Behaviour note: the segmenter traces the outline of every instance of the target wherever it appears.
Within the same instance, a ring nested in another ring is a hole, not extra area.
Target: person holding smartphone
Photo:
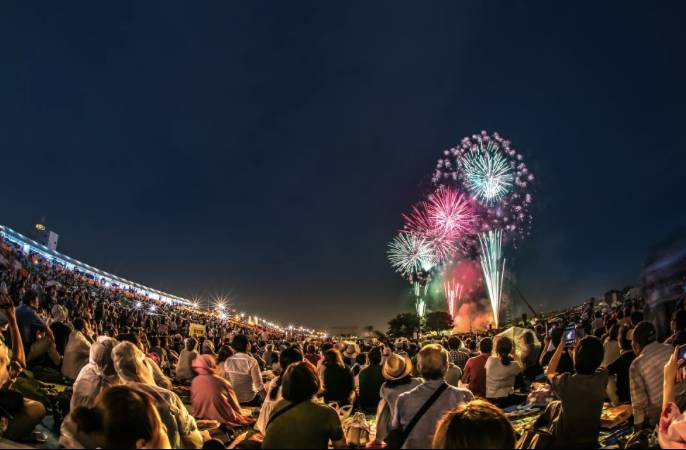
[[[557,369],[567,346],[567,342],[560,342],[548,368],[547,377],[553,391],[560,400],[551,403],[545,415],[551,419],[550,423],[554,441],[554,448],[597,448],[600,431],[600,421],[605,398],[608,379],[607,371],[601,367],[604,356],[604,350],[602,342],[594,336],[587,336],[582,339],[578,339],[573,351],[575,374],[562,373]]]
[[[683,430],[685,417],[677,405],[678,398],[677,391],[677,387],[683,385],[685,379],[686,355],[686,345],[675,349],[663,370],[663,391],[662,410],[658,432],[658,440],[661,448],[684,448],[686,444],[684,437]]]
[[[9,357],[9,350],[4,342],[0,342],[0,415],[4,415],[8,421],[8,427],[3,436],[13,441],[24,441],[44,442],[48,439],[43,433],[34,432],[34,428],[43,420],[47,413],[46,409],[41,403],[26,399],[19,393],[11,389],[13,382],[26,367],[26,360],[20,330],[17,322],[15,308],[11,298],[5,294],[0,294],[0,308],[8,322],[8,329],[12,345],[12,358]]]

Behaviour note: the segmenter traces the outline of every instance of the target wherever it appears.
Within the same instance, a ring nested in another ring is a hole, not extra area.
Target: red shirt
[[[319,356],[315,354],[306,354],[305,356],[306,360],[307,360],[311,363],[316,367],[319,361]]]
[[[470,391],[474,394],[474,396],[485,398],[486,394],[486,372],[485,365],[490,356],[489,354],[483,354],[469,359],[466,364],[462,381],[468,383]]]

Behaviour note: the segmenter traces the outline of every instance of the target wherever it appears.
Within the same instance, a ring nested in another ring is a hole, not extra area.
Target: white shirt
[[[491,356],[487,361],[485,366],[486,372],[486,397],[489,399],[497,399],[507,397],[513,393],[516,376],[520,374],[523,370],[521,364],[517,361],[513,361],[507,366],[503,365],[500,358]]]
[[[260,369],[256,360],[250,355],[243,353],[236,353],[234,356],[226,360],[224,364],[224,372],[236,391],[237,397],[240,403],[248,403],[255,399],[256,395],[265,388],[264,386]]]

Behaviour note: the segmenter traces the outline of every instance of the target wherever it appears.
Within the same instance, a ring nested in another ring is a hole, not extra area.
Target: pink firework
[[[475,219],[475,214],[473,206],[470,199],[454,189],[446,188],[440,188],[432,194],[426,204],[427,215],[432,223],[432,227],[440,231],[446,236],[452,240],[457,240],[473,230]]]
[[[459,304],[461,300],[463,286],[454,278],[444,282],[444,288],[445,294],[449,309],[449,312],[453,320],[456,320],[458,311]]]
[[[448,261],[453,257],[457,250],[456,239],[450,234],[445,232],[444,227],[437,227],[435,222],[430,217],[427,211],[426,204],[422,203],[419,207],[415,206],[409,215],[403,214],[405,225],[403,231],[421,236],[430,244],[436,260],[440,262],[444,262]]]

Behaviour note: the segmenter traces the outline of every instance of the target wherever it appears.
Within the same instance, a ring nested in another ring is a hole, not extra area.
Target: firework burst
[[[470,231],[474,222],[474,211],[469,199],[459,193],[455,189],[445,188],[438,188],[429,198],[426,204],[426,211],[433,227],[445,235],[454,240],[460,239],[466,233]]]
[[[411,233],[405,233],[401,232],[389,245],[388,258],[395,270],[405,276],[409,276],[422,270],[427,271],[431,269],[435,264],[435,256],[431,244],[423,236]]]
[[[498,151],[490,140],[487,144],[480,144],[473,150],[467,152],[461,162],[462,170],[464,174],[466,186],[469,190],[480,203],[490,206],[501,200],[512,188],[514,179],[509,162],[503,153]]]
[[[438,227],[429,215],[427,209],[423,203],[420,207],[415,206],[410,214],[402,214],[405,221],[404,231],[408,233],[423,237],[430,246],[435,260],[438,263],[447,261],[457,252],[457,247],[454,234],[450,234]]]
[[[504,139],[497,133],[490,135],[484,131],[479,134],[464,138],[459,145],[444,151],[443,156],[438,162],[433,177],[434,184],[439,188],[451,187],[460,192],[467,192],[475,198],[473,204],[475,221],[473,229],[476,234],[494,229],[503,229],[504,239],[516,245],[519,240],[529,235],[533,218],[531,211],[533,203],[532,189],[535,178],[526,164],[523,155],[513,148],[510,141]]]

